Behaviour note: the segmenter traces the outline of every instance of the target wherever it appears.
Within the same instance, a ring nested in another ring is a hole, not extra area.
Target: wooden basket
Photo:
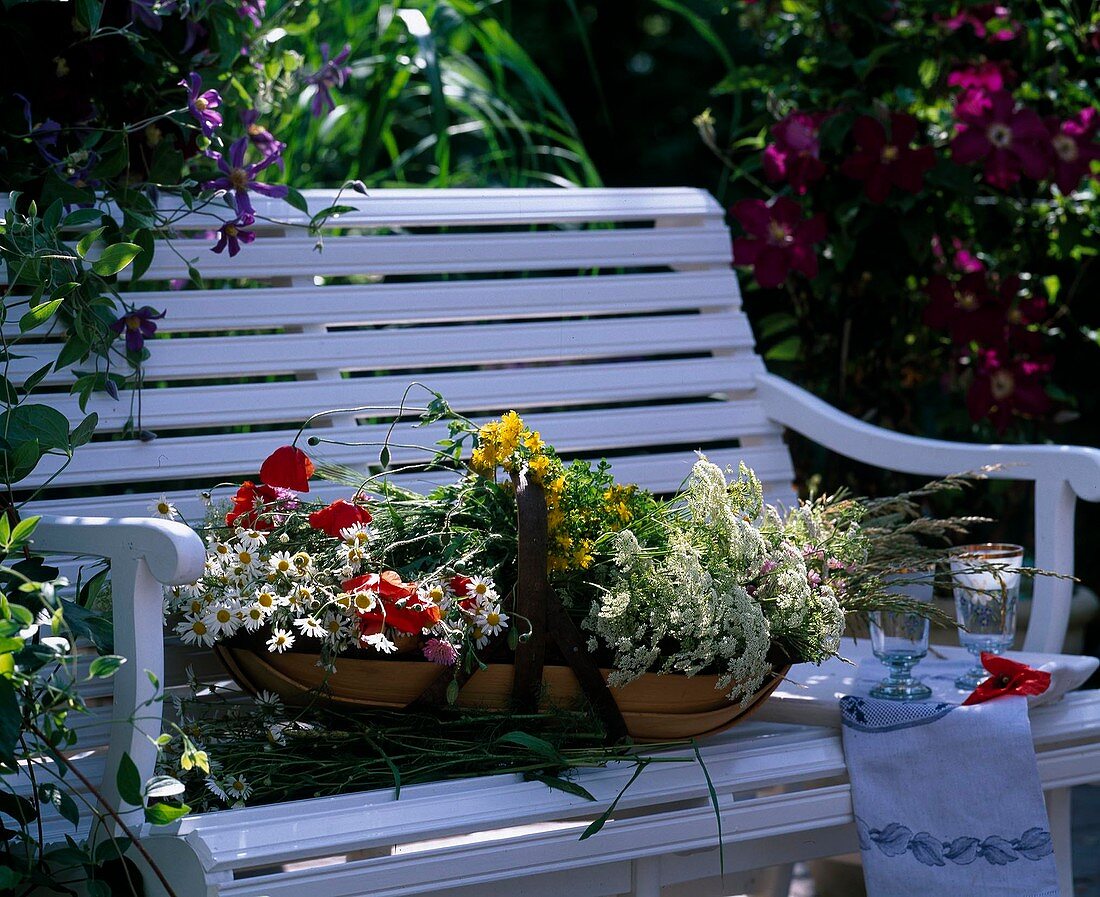
[[[605,683],[610,670],[599,669],[586,648],[585,640],[549,586],[546,575],[548,541],[545,500],[541,489],[521,472],[512,476],[516,487],[518,540],[516,614],[531,621],[532,635],[517,646],[514,664],[491,663],[469,675],[419,659],[342,656],[336,660],[336,673],[327,673],[317,664],[319,654],[302,652],[270,653],[261,639],[242,635],[214,647],[231,676],[249,692],[273,691],[289,703],[300,704],[317,697],[338,705],[397,709],[441,704],[452,680],[459,682],[458,706],[497,710],[512,708],[525,712],[590,704],[602,720],[610,743],[628,736],[639,742],[678,740],[718,733],[744,718],[765,701],[791,666],[785,661],[773,663],[773,674],[745,706],[729,702],[715,675],[646,674],[624,686],[612,688]],[[555,643],[568,664],[545,664],[547,637]]]

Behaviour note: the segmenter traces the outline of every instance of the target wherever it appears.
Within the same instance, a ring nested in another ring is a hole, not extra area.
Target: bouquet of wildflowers
[[[725,472],[701,455],[680,493],[665,501],[633,485],[616,483],[606,462],[564,461],[514,411],[481,426],[455,415],[438,396],[423,420],[449,419],[451,437],[443,441],[434,462],[461,460],[470,439],[469,464],[452,483],[423,496],[336,466],[319,471],[355,491],[326,503],[309,496],[309,480],[318,471],[309,456],[295,445],[280,447],[261,465],[258,480],[242,482],[227,509],[214,511],[204,526],[209,551],[203,579],[173,591],[167,604],[177,632],[185,642],[206,645],[248,633],[272,652],[309,651],[331,672],[341,654],[364,651],[414,658],[468,672],[488,659],[505,661],[531,628],[515,610],[517,537],[515,483],[520,471],[545,497],[548,533],[547,577],[564,605],[589,636],[588,650],[610,673],[611,686],[623,685],[646,673],[716,674],[731,700],[748,702],[778,666],[789,660],[820,662],[837,653],[847,613],[885,607],[897,610],[907,599],[885,593],[886,569],[873,569],[874,545],[893,531],[860,527],[868,505],[853,500],[819,499],[785,511],[765,504],[760,483],[749,468]]]

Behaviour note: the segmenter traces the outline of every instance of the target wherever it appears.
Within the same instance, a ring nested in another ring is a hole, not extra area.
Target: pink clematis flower
[[[975,340],[988,345],[991,336],[1004,326],[1004,317],[990,288],[984,273],[974,272],[954,281],[943,275],[932,275],[925,290],[931,300],[924,310],[923,320],[929,327],[949,333],[953,342],[959,345],[966,345]]]
[[[1000,91],[1011,85],[1015,79],[1015,75],[1008,63],[985,60],[975,65],[969,65],[953,70],[949,76],[947,82],[949,87],[958,87],[964,90],[983,90],[989,93]]]
[[[916,195],[923,188],[923,175],[935,165],[934,153],[931,147],[910,148],[917,131],[917,120],[909,115],[894,113],[890,116],[890,136],[880,121],[868,116],[859,117],[852,128],[857,145],[856,151],[842,163],[841,170],[847,176],[863,181],[866,195],[874,203],[884,202],[894,186]]]
[[[1016,106],[1014,99],[1006,90],[987,95],[988,103],[979,108],[956,106],[956,114],[960,121],[958,133],[951,143],[952,156],[957,163],[965,165],[985,159],[984,177],[990,185],[1003,189],[1017,182],[1021,173],[1037,180],[1045,176],[1049,168],[1050,136],[1041,119],[1033,110]]]
[[[804,218],[802,206],[788,197],[779,197],[770,205],[759,199],[742,200],[733,206],[732,212],[746,232],[745,236],[734,240],[734,265],[752,265],[757,280],[763,288],[775,288],[783,283],[792,269],[812,279],[818,273],[818,260],[812,245],[824,240],[826,236],[825,217],[820,213],[808,219]]]
[[[979,353],[973,382],[967,396],[968,409],[973,420],[977,421],[987,417],[991,420],[998,432],[1004,432],[1015,414],[1027,416],[1040,416],[1049,412],[1053,404],[1045,389],[1045,382],[1052,368],[1051,361],[1010,357],[1001,349],[988,349]]]
[[[1053,180],[1063,193],[1073,192],[1083,177],[1089,174],[1092,162],[1100,158],[1100,146],[1096,142],[1097,131],[1100,126],[1100,115],[1095,108],[1088,107],[1081,110],[1075,118],[1061,122],[1053,118],[1046,120],[1054,162],[1053,169]]]
[[[823,113],[808,113],[795,111],[771,127],[771,133],[775,141],[765,149],[763,157],[763,169],[766,177],[772,181],[788,181],[799,195],[805,195],[810,184],[822,178],[826,172],[826,167],[819,157],[820,152],[819,129],[827,115]]]

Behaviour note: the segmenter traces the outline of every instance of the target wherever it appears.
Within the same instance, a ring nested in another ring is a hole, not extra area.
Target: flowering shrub
[[[863,1],[840,4],[762,2],[740,6],[735,66],[717,92],[735,98],[733,118],[707,111],[697,121],[702,137],[731,168],[732,217],[741,232],[734,244],[735,263],[751,272],[749,306],[772,363],[790,365],[798,378],[853,412],[900,428],[959,434],[971,428],[1033,436],[1074,415],[1076,397],[1089,401],[1072,368],[1056,360],[1096,343],[1096,315],[1085,299],[1100,287],[1096,266],[1098,114],[1094,90],[1100,21],[1081,4],[970,4],[957,0]],[[717,137],[728,126],[732,141]]]

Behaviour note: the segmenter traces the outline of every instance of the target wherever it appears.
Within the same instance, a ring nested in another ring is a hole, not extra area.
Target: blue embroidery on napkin
[[[950,841],[941,841],[929,832],[913,833],[911,829],[900,823],[893,822],[880,829],[870,828],[864,820],[856,816],[859,843],[861,851],[870,851],[875,848],[888,857],[898,857],[910,852],[918,862],[928,866],[945,866],[947,862],[965,866],[980,858],[992,865],[1002,866],[1023,859],[1037,861],[1054,853],[1050,832],[1036,826],[1027,830],[1017,839],[1007,839],[993,834],[983,839],[971,836],[958,837]]]
[[[846,696],[839,699],[843,725],[859,731],[870,732],[888,732],[931,723],[945,716],[959,705],[948,703],[912,702],[895,702],[883,700],[869,700],[855,696]]]

